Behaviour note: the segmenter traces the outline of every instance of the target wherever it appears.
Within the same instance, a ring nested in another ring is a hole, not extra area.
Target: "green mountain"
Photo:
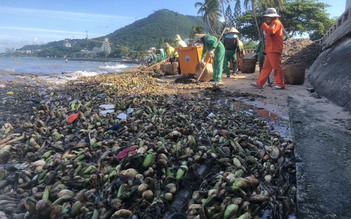
[[[149,48],[152,46],[156,46],[167,41],[172,44],[174,41],[175,35],[178,34],[184,39],[191,37],[191,31],[193,27],[197,26],[206,27],[201,17],[190,16],[186,16],[169,10],[164,9],[156,12],[143,19],[141,19],[114,32],[106,36],[112,44],[119,45],[127,46],[131,49],[144,50]]]
[[[20,50],[29,50],[36,51],[34,54],[38,56],[62,57],[67,56],[67,57],[94,56],[93,54],[85,52],[83,56],[81,50],[90,51],[95,47],[101,47],[102,44],[96,41],[102,42],[106,36],[111,44],[112,51],[108,57],[120,57],[126,55],[130,55],[132,51],[145,51],[152,47],[163,47],[165,42],[169,42],[171,45],[175,43],[174,40],[177,33],[185,40],[191,36],[193,27],[201,27],[206,30],[205,25],[200,16],[187,16],[165,9],[157,11],[145,18],[138,20],[131,24],[117,30],[113,33],[90,40],[84,39],[68,39],[52,42],[42,45],[29,45],[25,46]],[[64,46],[68,42],[70,43],[70,47]],[[100,56],[104,55],[102,52]]]

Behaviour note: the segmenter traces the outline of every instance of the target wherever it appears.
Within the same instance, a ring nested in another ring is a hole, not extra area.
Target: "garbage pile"
[[[234,98],[227,93],[213,92],[199,93],[192,95],[179,95],[168,92],[167,87],[157,83],[157,80],[146,74],[136,73],[134,74],[114,74],[84,79],[84,83],[71,82],[65,87],[38,92],[29,88],[21,90],[10,85],[6,86],[4,93],[14,90],[14,96],[21,102],[25,102],[27,98],[23,93],[28,93],[28,99],[38,100],[29,116],[0,126],[0,210],[10,218],[124,218],[147,219],[175,218],[180,214],[189,218],[259,218],[266,211],[274,218],[286,218],[290,214],[296,212],[296,201],[294,143],[283,139],[266,121],[244,110],[235,109]]]
[[[289,39],[291,40],[284,41],[284,47],[282,55],[282,63],[285,65],[292,64],[303,63],[307,68],[312,65],[314,61],[318,56],[320,52],[320,45],[316,44],[312,41],[308,39]]]

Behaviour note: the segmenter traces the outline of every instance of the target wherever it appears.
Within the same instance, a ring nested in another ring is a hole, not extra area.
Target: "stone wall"
[[[351,111],[351,8],[348,8],[338,19],[336,23],[332,26],[324,37],[315,42],[321,44],[322,51],[310,68],[307,73],[309,82],[311,83],[318,94],[327,98],[340,106],[345,107],[346,110]]]

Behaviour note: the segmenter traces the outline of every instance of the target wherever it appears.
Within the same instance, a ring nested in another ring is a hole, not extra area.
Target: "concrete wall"
[[[338,105],[344,107],[351,112],[351,41],[350,39],[343,42],[336,47],[332,47],[322,52],[317,59],[309,69],[308,77],[309,81],[313,86],[316,92],[332,101]]]
[[[338,105],[344,107],[349,111],[351,111],[351,7],[338,18],[337,22],[333,25],[322,39],[318,41],[322,46],[322,51],[321,53],[313,64],[309,69],[307,74],[309,82],[312,84],[316,92],[332,101]]]

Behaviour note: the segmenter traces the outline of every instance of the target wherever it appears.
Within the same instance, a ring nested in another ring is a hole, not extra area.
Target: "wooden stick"
[[[145,70],[147,70],[156,66],[164,62],[166,60],[163,60],[161,61],[146,68]]]
[[[204,72],[208,63],[208,61],[209,63],[211,56],[205,64],[203,69],[201,73],[197,79],[198,82]],[[220,42],[221,39],[224,34],[224,33],[226,29],[227,28],[224,28],[219,38],[218,39],[218,40],[215,47],[216,48]],[[208,51],[207,51],[205,55],[206,56],[208,52]]]

